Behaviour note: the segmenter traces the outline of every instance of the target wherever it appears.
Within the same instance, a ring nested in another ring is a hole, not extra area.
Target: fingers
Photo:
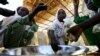
[[[37,5],[37,10],[39,11],[43,10],[47,10],[47,5],[43,3],[39,3],[38,7]]]
[[[47,5],[44,5],[42,8],[42,10],[47,10]]]
[[[75,26],[71,28],[67,31],[69,34],[72,34],[70,35],[75,37],[75,40],[76,42],[83,31],[81,27],[77,26]]]
[[[74,5],[78,5],[79,4],[79,0],[73,0]]]
[[[39,3],[39,5],[44,5],[44,3]]]

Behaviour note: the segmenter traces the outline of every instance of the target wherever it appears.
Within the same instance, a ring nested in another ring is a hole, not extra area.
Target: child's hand
[[[77,6],[79,5],[79,0],[73,0],[74,5],[78,5]]]
[[[36,8],[37,11],[47,10],[47,5],[43,3],[42,3],[38,4],[38,6]]]

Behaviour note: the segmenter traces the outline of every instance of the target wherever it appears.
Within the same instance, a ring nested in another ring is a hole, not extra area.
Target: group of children
[[[52,24],[47,31],[48,31],[48,35],[50,40],[50,44],[54,51],[57,52],[57,50],[61,49],[61,48],[57,46],[59,45],[65,45],[65,39],[72,41],[77,41],[82,32],[83,32],[90,45],[97,45],[100,49],[100,40],[99,42],[100,38],[99,32],[94,33],[92,32],[93,30],[93,26],[99,23],[100,22],[99,17],[100,19],[100,13],[98,12],[100,5],[100,1],[94,0],[84,0],[85,3],[88,9],[94,11],[95,13],[96,14],[92,17],[87,16],[89,15],[83,16],[79,16],[78,9],[79,4],[79,0],[73,0],[74,8],[74,22],[78,25],[76,25],[72,27],[69,26],[72,24],[70,20],[69,21],[67,25],[66,26],[67,29],[65,31],[65,25],[66,21],[64,21],[64,19],[68,19],[69,18],[65,18],[68,16],[64,10],[65,9],[59,9],[56,14],[55,19],[55,20]],[[26,46],[29,44],[30,44],[32,37],[33,39],[34,33],[35,32],[36,32],[38,28],[38,25],[36,24],[34,19],[33,19],[35,15],[39,12],[43,10],[46,10],[47,9],[47,5],[46,5],[42,3],[40,3],[35,9],[34,7],[32,11],[30,14],[27,8],[23,7],[18,7],[16,11],[12,11],[7,9],[1,8],[0,9],[0,14],[7,17],[7,18],[2,20],[0,23],[0,46],[4,46],[6,48],[10,48]],[[68,33],[66,38],[62,38],[65,37],[66,33]]]

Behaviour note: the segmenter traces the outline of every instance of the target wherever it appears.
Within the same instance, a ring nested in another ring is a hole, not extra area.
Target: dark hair
[[[25,9],[27,14],[29,14],[29,10],[25,7],[21,7],[21,6],[17,8],[17,12],[20,8],[24,8]]]

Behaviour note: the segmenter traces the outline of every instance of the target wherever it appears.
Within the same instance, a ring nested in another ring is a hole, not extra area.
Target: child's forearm
[[[10,9],[0,8],[0,15],[6,16],[7,17],[11,16],[15,14],[15,11],[9,10]]]
[[[39,12],[43,10],[46,10],[47,8],[47,7],[45,4],[41,3],[40,3],[36,8],[31,11],[33,12],[29,14],[29,19],[32,20],[33,20],[33,17]]]

